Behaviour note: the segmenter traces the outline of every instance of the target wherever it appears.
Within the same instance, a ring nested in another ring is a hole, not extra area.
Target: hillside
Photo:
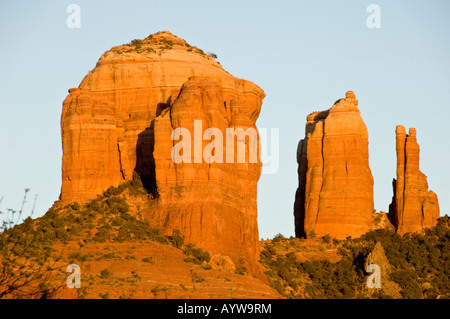
[[[349,237],[344,240],[333,239],[327,235],[320,238],[311,239],[285,238],[280,234],[272,240],[263,242],[264,248],[261,254],[261,262],[266,268],[266,273],[272,286],[285,298],[410,298],[417,299],[428,298],[433,299],[450,298],[450,239],[449,216],[440,217],[438,224],[434,227],[426,229],[424,233],[407,233],[403,237],[392,231],[382,228],[370,231],[358,238],[353,239]],[[368,275],[366,271],[369,257],[374,252],[376,243],[381,244],[382,256],[377,256],[374,261],[383,269],[389,269],[388,273],[382,274],[381,289],[368,289],[366,283]]]
[[[178,298],[183,299],[210,298],[390,298],[395,292],[387,291],[382,282],[382,289],[368,290],[366,284],[365,262],[377,242],[381,243],[392,269],[389,280],[399,286],[397,298],[450,298],[450,240],[449,217],[442,217],[437,225],[422,234],[406,234],[402,237],[388,228],[380,228],[371,231],[356,239],[337,240],[327,236],[306,239],[286,238],[281,234],[270,240],[261,240],[260,263],[267,279],[249,275],[244,265],[236,265],[226,256],[212,255],[186,242],[178,232],[171,236],[166,236],[143,219],[141,211],[154,201],[147,193],[136,173],[134,179],[117,187],[111,187],[103,194],[83,205],[76,203],[49,210],[45,216],[34,220],[30,219],[1,234],[1,258],[6,266],[0,280],[0,298],[140,298],[149,299]],[[81,289],[69,289],[66,285],[66,269],[69,264],[78,264],[81,269]],[[16,289],[6,293],[7,278],[15,280]],[[376,214],[373,219],[379,223],[385,218],[384,214]]]
[[[103,194],[83,205],[73,203],[62,207],[50,209],[43,217],[33,220],[29,218],[24,223],[8,230],[0,235],[1,259],[4,264],[4,275],[0,277],[0,298],[174,298],[279,298],[278,293],[268,285],[267,281],[256,278],[248,274],[245,266],[233,264],[229,257],[211,254],[186,242],[176,231],[174,236],[166,236],[142,218],[141,209],[152,204],[152,196],[148,195],[136,173],[134,179],[115,188],[111,187]],[[69,289],[66,285],[66,269],[69,264],[78,264],[81,269],[81,289]],[[12,283],[12,291],[8,294],[7,286]],[[21,268],[17,265],[27,265]]]

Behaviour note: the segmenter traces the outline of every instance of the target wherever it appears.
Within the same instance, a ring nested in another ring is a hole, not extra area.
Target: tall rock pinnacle
[[[424,228],[436,225],[439,215],[439,207],[437,195],[433,192],[428,190],[427,178],[419,169],[419,155],[420,149],[416,137],[416,128],[409,128],[409,135],[407,135],[405,127],[398,125],[396,129],[397,176],[393,181],[394,195],[389,214],[391,221],[396,228],[398,233],[402,234],[419,231]]]
[[[358,101],[352,91],[348,91],[345,98],[337,101],[329,110],[311,113],[307,117],[305,133],[306,137],[299,142],[297,154],[299,182],[294,209],[296,237],[313,235],[322,236],[328,234],[336,238],[344,238],[348,236],[360,236],[371,228],[371,216],[373,209],[373,178],[369,167],[368,138],[367,128],[361,117],[358,107]]]

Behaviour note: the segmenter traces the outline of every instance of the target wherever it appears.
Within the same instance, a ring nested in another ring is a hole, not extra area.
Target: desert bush
[[[205,262],[209,262],[211,258],[211,257],[209,253],[210,252],[204,251],[200,248],[195,248],[194,244],[188,243],[190,244],[185,245],[184,252],[186,254],[187,258],[185,258],[186,263],[187,262],[191,262],[195,264],[202,264],[205,260]]]
[[[111,231],[111,226],[109,225],[104,225],[99,228],[96,234],[93,238],[94,241],[101,242],[105,242],[111,239],[112,236]]]
[[[417,281],[418,278],[416,273],[411,270],[398,270],[390,274],[390,279],[397,283],[401,288],[400,292],[403,297],[407,299],[417,299],[423,297],[421,288]]]
[[[51,298],[63,287],[65,275],[60,268],[56,267],[56,263],[63,258],[61,255],[56,254],[48,243],[40,241],[42,234],[34,232],[33,223],[30,218],[25,221],[25,223],[6,230],[0,234],[0,299],[4,298],[43,299]]]
[[[139,39],[136,39],[132,40],[130,44],[136,48],[136,50],[139,50],[142,46],[144,42],[144,41]]]
[[[208,54],[209,57],[213,57],[211,58],[217,59],[218,57],[215,53],[211,52],[208,52],[207,56]]]
[[[151,263],[153,264],[154,262],[153,257],[144,257],[142,260],[142,261],[147,263]]]
[[[100,274],[100,278],[104,279],[110,277],[111,274],[109,270],[107,269],[103,269]]]
[[[181,249],[184,243],[184,239],[179,230],[175,229],[173,232],[172,236],[169,236],[169,240],[172,244],[175,247]]]
[[[276,234],[272,240],[272,243],[277,243],[282,241],[286,239],[286,237],[280,233],[279,233],[277,234]]]
[[[192,278],[192,282],[194,283],[198,283],[203,282],[206,280],[204,279],[206,278],[202,277],[195,272],[192,272],[191,274]]]
[[[235,273],[241,275],[246,275],[247,273],[247,268],[241,265],[237,267],[236,266]]]
[[[111,186],[104,192],[104,196],[109,197],[111,196],[115,196],[121,194],[123,190],[120,188]]]
[[[331,239],[332,240],[330,235],[328,234],[326,235],[321,237],[322,242],[327,243],[331,243]]]

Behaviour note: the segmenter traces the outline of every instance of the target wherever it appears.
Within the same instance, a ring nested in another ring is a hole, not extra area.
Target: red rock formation
[[[371,228],[371,216],[373,209],[373,178],[369,167],[368,154],[368,134],[366,126],[361,117],[358,107],[358,103],[353,92],[349,91],[344,99],[337,101],[332,108],[326,111],[312,113],[308,115],[305,133],[306,138],[300,141],[298,148],[297,158],[299,166],[299,186],[294,207],[296,236],[308,236],[313,232],[318,236],[329,234],[334,238],[356,237],[362,235]]]
[[[155,134],[155,146],[154,155],[156,166],[156,182],[158,193],[158,209],[148,212],[148,219],[155,221],[156,225],[170,233],[174,229],[180,230],[187,240],[211,252],[230,256],[236,265],[240,264],[239,258],[244,257],[248,260],[247,267],[256,270],[256,262],[259,252],[258,248],[257,207],[256,199],[257,189],[257,182],[260,176],[262,164],[258,158],[256,163],[226,163],[226,128],[256,129],[255,123],[251,119],[246,106],[243,102],[244,94],[237,92],[235,98],[227,105],[221,84],[205,77],[193,77],[184,84],[178,98],[172,106],[165,110],[156,118],[154,130]],[[207,128],[218,128],[222,134],[222,138],[214,135],[214,141],[224,146],[221,152],[216,148],[217,162],[208,163],[203,159],[200,164],[195,161],[194,121],[201,120],[200,141],[200,158],[205,152],[210,140],[201,140]],[[172,157],[172,149],[181,140],[171,140],[171,132],[178,127],[188,129],[191,135],[191,160],[187,162],[175,163]],[[250,139],[246,139],[246,156],[247,160]],[[238,146],[236,142],[231,155],[236,155]],[[227,116],[227,108],[231,109]]]
[[[419,155],[420,149],[416,139],[416,130],[410,127],[408,136],[404,127],[399,125],[396,129],[397,174],[397,179],[393,181],[394,194],[393,201],[390,208],[390,219],[396,228],[398,233],[402,234],[419,231],[427,227],[435,226],[440,215],[437,195],[433,192],[428,190],[427,178],[419,169]]]
[[[247,109],[251,121],[255,122],[259,115],[261,104],[265,94],[260,88],[251,82],[236,78],[224,70],[216,60],[172,34],[164,31],[150,36],[143,40],[134,40],[131,44],[114,47],[102,55],[95,68],[86,75],[78,89],[71,89],[63,105],[61,121],[63,154],[62,165],[62,188],[60,198],[62,203],[77,201],[81,203],[93,198],[111,186],[132,178],[133,170],[147,178],[147,187],[155,189],[153,151],[153,121],[163,109],[173,104],[184,82],[191,76],[204,76],[219,82],[222,86],[227,115],[230,116],[230,101],[240,92],[242,103]]]
[[[82,81],[79,88],[69,90],[69,95],[64,102],[61,120],[63,152],[61,203],[83,202],[93,198],[110,187],[131,179],[134,171],[139,172],[144,180],[146,187],[157,197],[153,209],[142,213],[151,223],[160,227],[168,234],[178,228],[186,240],[212,252],[230,256],[236,265],[240,265],[239,258],[244,257],[249,260],[248,268],[255,267],[258,254],[258,239],[256,197],[256,185],[260,175],[261,165],[258,154],[257,162],[252,164],[226,163],[174,163],[170,152],[177,142],[170,139],[174,128],[185,127],[193,134],[194,120],[202,120],[203,131],[210,127],[217,127],[225,132],[226,128],[254,128],[265,95],[262,89],[251,82],[236,78],[224,70],[217,61],[168,32],[160,32],[140,41],[134,41],[130,44],[116,47],[103,54],[96,66]],[[211,141],[204,141],[201,146],[205,147]]]

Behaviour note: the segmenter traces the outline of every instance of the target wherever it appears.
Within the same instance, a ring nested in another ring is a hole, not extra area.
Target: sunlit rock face
[[[345,98],[338,100],[329,110],[308,114],[304,138],[299,142],[297,155],[299,180],[299,185],[294,206],[296,236],[322,236],[328,234],[336,238],[344,238],[348,236],[357,237],[370,230],[372,222],[373,200],[373,179],[369,165],[368,140],[368,131],[358,108],[358,102],[353,91],[348,91]]]
[[[398,233],[403,235],[408,232],[415,232],[420,231],[424,228],[435,226],[440,215],[438,199],[436,194],[428,189],[427,177],[419,169],[419,155],[420,149],[416,137],[416,129],[412,128],[409,129],[409,134],[406,134],[406,128],[400,125],[396,129],[397,174],[397,178],[393,182],[394,194],[393,201],[390,207],[390,219],[396,228]]]
[[[151,208],[142,211],[144,217],[170,235],[174,229],[179,229],[186,240],[212,252],[230,256],[236,265],[240,264],[239,260],[248,259],[248,268],[254,268],[259,254],[256,199],[256,189],[261,170],[259,155],[254,163],[226,163],[224,153],[224,163],[175,163],[171,157],[171,151],[176,141],[171,139],[172,131],[179,126],[193,131],[194,121],[202,120],[202,134],[207,128],[215,127],[221,130],[226,141],[226,128],[256,129],[255,123],[260,112],[265,92],[252,82],[236,78],[226,71],[215,59],[170,33],[164,31],[152,35],[143,40],[134,40],[130,44],[114,47],[102,55],[94,69],[87,74],[78,88],[71,89],[63,104],[61,123],[63,156],[62,161],[62,184],[60,203],[85,202],[96,197],[110,187],[132,179],[133,171],[140,174],[146,187],[155,199]],[[249,143],[248,139],[243,141],[248,152]],[[201,141],[203,148],[212,141]]]

